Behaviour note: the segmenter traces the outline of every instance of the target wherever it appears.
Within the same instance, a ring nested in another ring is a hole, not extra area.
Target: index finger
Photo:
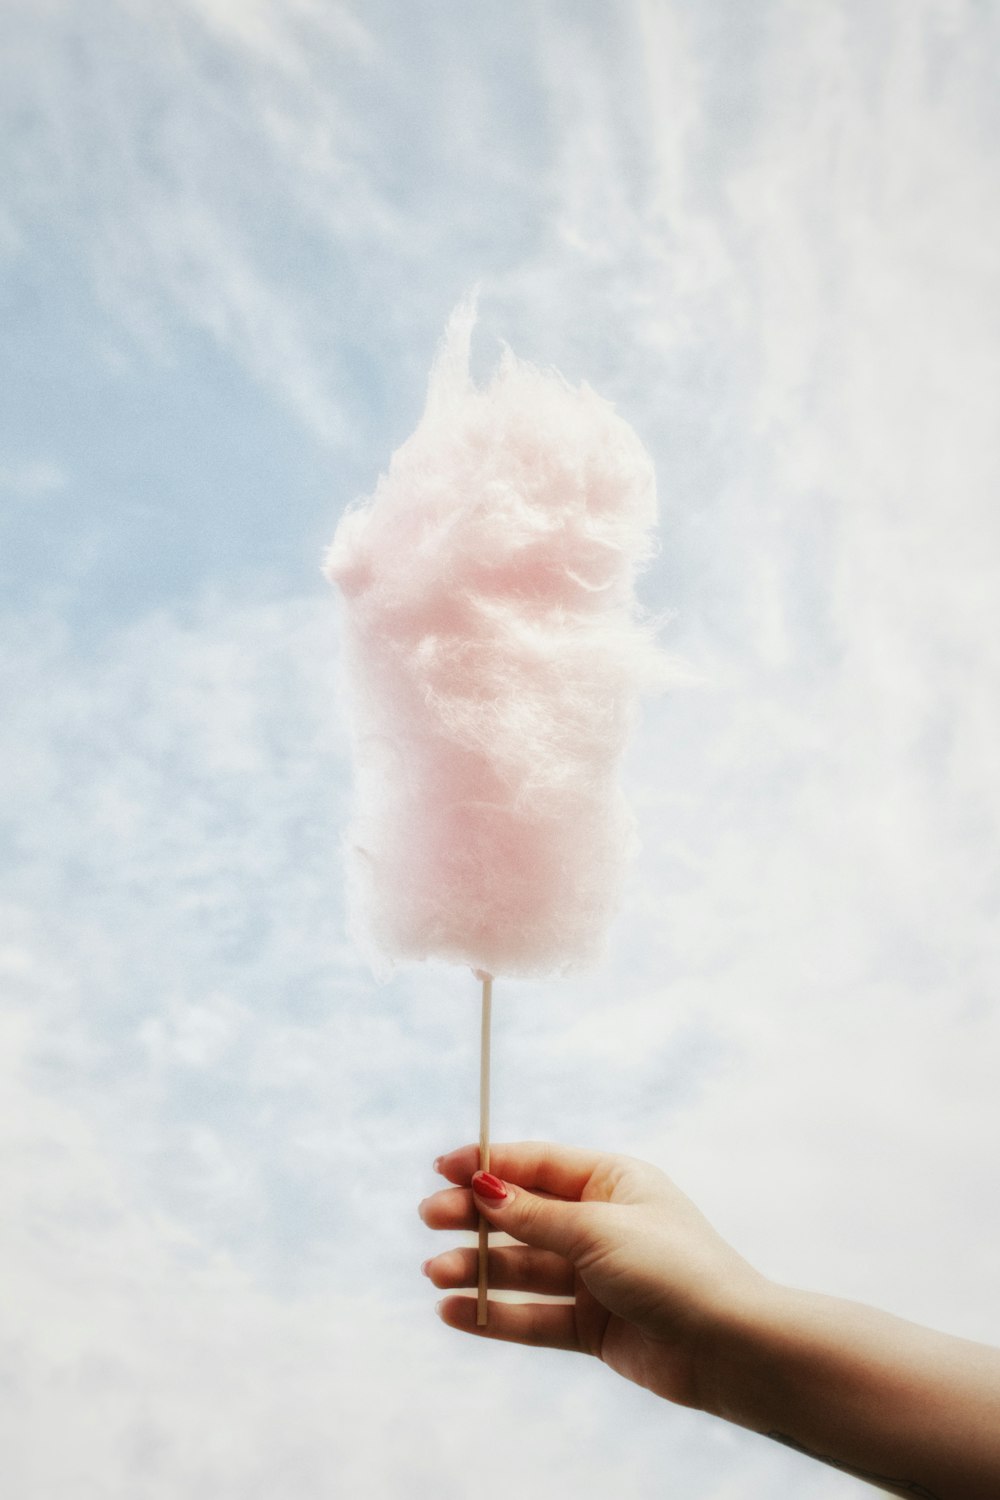
[[[542,1142],[490,1144],[490,1172],[527,1189],[546,1193],[572,1201],[579,1200],[587,1183],[605,1158],[603,1153]],[[480,1165],[479,1145],[470,1144],[446,1154],[435,1161],[435,1170],[457,1185],[467,1186]]]

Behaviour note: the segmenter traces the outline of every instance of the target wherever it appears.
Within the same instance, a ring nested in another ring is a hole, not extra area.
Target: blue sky
[[[437,1324],[418,1267],[433,1243],[415,1217],[436,1153],[476,1134],[477,994],[467,975],[431,965],[376,987],[345,939],[338,842],[348,808],[350,759],[337,662],[338,614],[319,562],[344,506],[373,483],[420,414],[429,362],[452,306],[480,284],[476,368],[488,371],[501,343],[612,398],[654,455],[662,503],[661,553],[639,587],[692,680],[648,708],[625,769],[645,837],[603,969],[572,984],[511,984],[497,994],[495,1133],[603,1145],[656,1159],[762,1271],[1000,1342],[996,976],[1000,879],[1000,591],[997,13],[970,0],[465,5],[257,0],[112,0],[100,7],[8,0],[0,24],[0,579],[0,777],[0,1136],[4,1155],[2,1443],[10,1486],[24,1500],[64,1491],[85,1500],[467,1495],[474,1454],[500,1440],[505,1458],[478,1477],[479,1494],[661,1496],[664,1480],[698,1500],[847,1499],[859,1486],[756,1438],[664,1406],[567,1357],[465,1344]]]

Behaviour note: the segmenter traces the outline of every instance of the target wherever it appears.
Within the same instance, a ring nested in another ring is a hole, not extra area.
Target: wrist
[[[767,1377],[771,1349],[794,1316],[789,1299],[795,1295],[748,1267],[746,1274],[728,1288],[728,1293],[702,1331],[698,1344],[696,1363],[699,1407],[707,1413],[744,1426],[752,1426],[753,1394]]]

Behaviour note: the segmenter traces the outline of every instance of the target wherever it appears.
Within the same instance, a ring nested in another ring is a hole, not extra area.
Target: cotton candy
[[[468,372],[474,308],[467,304],[454,313],[431,374],[424,416],[367,499],[345,512],[326,557],[325,572],[342,590],[345,651],[355,746],[355,808],[346,843],[351,933],[383,977],[402,960],[441,958],[497,976],[569,973],[600,959],[635,839],[635,825],[618,782],[620,760],[641,690],[662,678],[661,658],[635,605],[635,569],[650,557],[657,502],[652,464],[636,434],[604,399],[505,354],[489,384],[477,389]]]

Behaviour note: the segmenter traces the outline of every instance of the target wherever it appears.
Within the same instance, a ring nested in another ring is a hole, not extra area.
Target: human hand
[[[491,1302],[487,1327],[477,1327],[475,1297],[448,1297],[439,1308],[447,1325],[479,1336],[592,1354],[629,1379],[676,1403],[707,1406],[705,1375],[715,1338],[761,1296],[766,1281],[719,1237],[692,1202],[657,1168],[627,1157],[536,1143],[491,1146],[491,1175],[478,1174],[479,1147],[469,1145],[440,1158],[434,1167],[453,1184],[420,1204],[421,1217],[431,1229],[475,1230],[480,1215],[521,1243],[489,1248],[489,1287],[567,1298],[572,1302]],[[477,1277],[476,1249],[452,1249],[433,1257],[423,1268],[435,1286],[443,1289],[474,1288]],[[504,1193],[501,1198],[489,1193],[493,1183]]]

